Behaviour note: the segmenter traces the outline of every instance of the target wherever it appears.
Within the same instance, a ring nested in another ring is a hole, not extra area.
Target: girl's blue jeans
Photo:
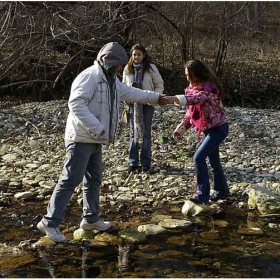
[[[140,161],[142,166],[145,166],[150,167],[151,165],[151,136],[152,122],[154,111],[154,106],[149,105],[144,103],[143,108],[143,115],[144,125],[145,129],[143,137],[142,149],[140,155]],[[135,141],[134,134],[134,107],[132,104],[129,108],[129,113],[130,133],[130,137],[129,158],[129,162],[130,166],[134,166],[137,167],[139,163],[139,145],[138,141]]]
[[[197,179],[197,191],[196,198],[203,202],[208,202],[210,194],[210,189],[208,169],[206,159],[208,157],[212,172],[213,176],[213,181],[215,194],[213,195],[219,197],[225,196],[229,194],[229,190],[222,166],[221,167],[219,152],[219,146],[228,135],[229,131],[229,123],[223,123],[225,124],[204,131],[205,138],[196,152],[194,156],[195,167]]]
[[[99,207],[99,202],[100,188],[102,177],[102,144],[68,142],[66,145],[66,156],[63,168],[62,173],[56,186],[55,187],[47,208],[47,214],[43,218],[43,223],[49,227],[58,227],[64,218],[66,213],[66,208],[69,201],[74,192],[75,188],[83,181],[83,219],[90,223],[95,222],[99,219],[98,211]]]

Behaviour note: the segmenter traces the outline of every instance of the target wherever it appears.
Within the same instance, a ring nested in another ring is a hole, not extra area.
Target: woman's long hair
[[[188,61],[185,65],[185,68],[187,68],[189,73],[189,79],[192,84],[199,83],[203,83],[207,81],[209,81],[213,83],[218,87],[221,97],[224,97],[224,91],[222,87],[221,83],[217,77],[211,69],[209,68],[202,62],[198,60],[190,60],[192,61]]]
[[[142,52],[143,54],[143,59],[142,64],[143,62],[143,67],[144,73],[152,69],[150,65],[152,62],[151,58],[147,52],[144,46],[140,44],[137,44],[133,46],[130,51],[130,56],[129,60],[127,64],[128,73],[132,74],[134,73],[133,64],[133,60],[132,53],[134,50],[138,50]]]

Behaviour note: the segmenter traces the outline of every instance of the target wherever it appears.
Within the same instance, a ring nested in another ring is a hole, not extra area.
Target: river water
[[[144,278],[208,278],[212,277],[231,278],[263,278],[280,277],[280,251],[279,230],[268,227],[271,220],[261,219],[257,213],[238,209],[232,209],[230,205],[225,205],[221,212],[210,217],[200,217],[192,218],[193,225],[184,229],[169,230],[156,236],[149,236],[144,243],[135,244],[125,243],[111,245],[104,247],[90,247],[86,241],[77,241],[71,240],[65,244],[59,244],[44,248],[36,248],[32,246],[42,235],[36,229],[36,224],[44,213],[44,207],[34,202],[21,204],[9,209],[1,216],[0,233],[1,243],[16,246],[24,241],[28,245],[23,248],[35,258],[33,262],[7,270],[1,270],[1,276],[7,278]],[[124,222],[141,220],[141,223],[149,220],[152,209],[147,209],[133,218],[128,216],[126,211],[116,213],[108,208],[106,217],[113,221],[120,221]],[[80,218],[78,214],[81,210],[74,207],[68,211],[66,222],[69,226],[68,241],[71,234],[71,225],[78,225]],[[180,212],[171,214],[183,219]],[[118,231],[112,231],[112,235],[118,235]],[[165,208],[163,213],[168,213],[169,209]]]

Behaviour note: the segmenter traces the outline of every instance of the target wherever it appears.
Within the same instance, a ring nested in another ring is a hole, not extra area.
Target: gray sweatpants
[[[77,143],[71,142],[66,144],[66,156],[63,168],[62,173],[50,199],[47,209],[47,214],[43,218],[43,223],[50,227],[58,227],[62,222],[65,216],[67,205],[76,187],[83,181],[83,218],[88,222],[96,222],[99,218],[98,214],[99,204],[100,188],[102,177],[102,144],[84,143]]]

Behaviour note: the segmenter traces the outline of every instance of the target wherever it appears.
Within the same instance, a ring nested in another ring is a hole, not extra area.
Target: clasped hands
[[[164,94],[160,94],[158,101],[158,105],[160,106],[164,106],[168,104],[172,104],[177,100],[178,100],[176,96],[167,96]]]

